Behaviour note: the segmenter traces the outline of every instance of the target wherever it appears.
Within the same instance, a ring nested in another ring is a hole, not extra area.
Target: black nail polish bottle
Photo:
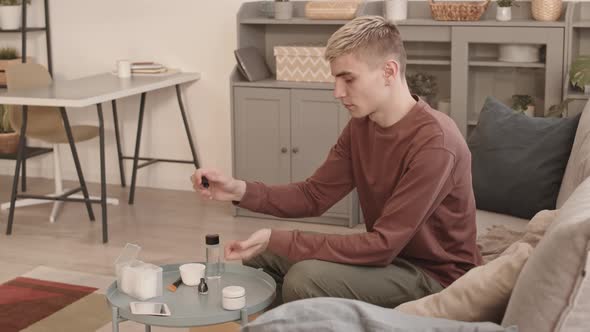
[[[205,280],[205,278],[201,278],[200,282],[198,286],[198,290],[199,294],[207,294],[208,292],[208,288],[207,284]]]

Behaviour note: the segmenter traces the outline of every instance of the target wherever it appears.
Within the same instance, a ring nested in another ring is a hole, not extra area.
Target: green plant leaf
[[[584,86],[590,84],[590,56],[579,56],[572,64],[570,70],[570,80],[571,84],[580,88],[584,88]]]

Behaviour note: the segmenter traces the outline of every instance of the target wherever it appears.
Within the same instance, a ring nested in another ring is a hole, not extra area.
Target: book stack
[[[131,68],[132,74],[159,74],[167,72],[168,70],[166,67],[161,64],[153,62],[133,62]]]

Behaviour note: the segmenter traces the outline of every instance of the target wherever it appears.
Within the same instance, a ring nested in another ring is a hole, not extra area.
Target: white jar
[[[407,19],[408,8],[407,8],[408,0],[384,0],[384,10],[386,19],[392,22],[394,22]]]
[[[245,289],[240,286],[227,286],[222,289],[222,307],[227,310],[238,310],[244,308],[246,304],[246,298]]]

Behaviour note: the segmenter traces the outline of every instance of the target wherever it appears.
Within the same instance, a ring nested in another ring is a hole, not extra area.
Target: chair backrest
[[[23,89],[40,88],[48,86],[52,83],[52,79],[46,68],[39,64],[27,63],[10,65],[6,69],[6,81],[8,90],[16,90]],[[64,130],[63,123],[59,110],[54,107],[29,106],[28,108],[27,127],[26,136],[34,138],[41,134]],[[13,106],[8,107],[10,115],[9,117],[11,125],[16,132],[19,132],[22,124],[22,115],[21,106]]]

